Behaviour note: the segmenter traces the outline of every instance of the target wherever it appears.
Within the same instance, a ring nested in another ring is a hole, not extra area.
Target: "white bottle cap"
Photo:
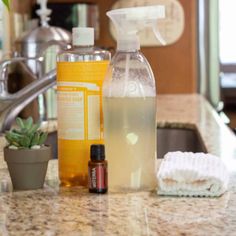
[[[84,27],[77,27],[72,29],[72,42],[74,46],[90,46],[94,45],[94,28]]]

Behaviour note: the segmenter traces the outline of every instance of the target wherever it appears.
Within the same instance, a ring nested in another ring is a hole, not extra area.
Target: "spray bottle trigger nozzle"
[[[157,28],[157,22],[155,25],[154,24],[152,28],[155,36],[162,45],[166,45],[167,43],[166,42],[160,33]]]

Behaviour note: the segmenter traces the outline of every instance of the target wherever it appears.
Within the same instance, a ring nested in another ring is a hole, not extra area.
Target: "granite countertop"
[[[87,189],[77,187],[71,188],[60,188],[57,176],[57,160],[50,160],[44,189],[32,191],[24,191],[12,192],[8,171],[4,162],[1,148],[0,157],[0,235],[46,235],[50,236],[57,235],[170,235],[235,235],[236,227],[236,139],[232,132],[226,127],[204,98],[198,95],[160,95],[158,99],[157,106],[158,110],[157,117],[159,127],[179,127],[197,129],[208,151],[221,157],[229,168],[231,173],[229,191],[219,198],[190,198],[160,197],[154,192],[112,193],[101,195],[88,194]],[[0,146],[5,145],[3,140],[0,136]],[[53,123],[50,127],[56,127]]]

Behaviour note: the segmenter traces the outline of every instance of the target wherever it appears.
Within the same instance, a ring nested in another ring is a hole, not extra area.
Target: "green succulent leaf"
[[[20,117],[17,117],[16,120],[17,125],[22,129],[26,128],[25,127],[25,125],[23,121]]]
[[[22,130],[12,129],[14,130],[10,131],[16,134],[22,135]]]
[[[6,139],[9,144],[12,144],[13,140],[14,141],[10,134],[8,132],[5,136]]]
[[[20,131],[16,133],[19,133],[23,135],[27,135],[28,134],[28,130],[25,126],[25,128],[18,130]]]
[[[31,141],[30,147],[31,146],[38,145],[40,139],[40,135],[37,131],[37,133],[35,133]]]
[[[47,138],[47,135],[49,134],[45,133],[42,132],[40,135],[39,143],[37,144],[41,145],[44,144]]]
[[[11,131],[7,132],[6,135],[7,141],[12,142],[18,142],[23,136],[17,133],[15,133]]]
[[[26,131],[30,130],[33,124],[33,119],[34,118],[30,117],[26,120],[24,120],[24,124],[26,129],[28,130]]]
[[[35,123],[37,124],[33,124],[31,128],[29,129],[29,133],[34,133],[39,129],[40,125],[40,123]]]
[[[19,143],[22,147],[29,148],[30,147],[30,143],[31,141],[29,137],[28,136],[24,136],[19,142]]]

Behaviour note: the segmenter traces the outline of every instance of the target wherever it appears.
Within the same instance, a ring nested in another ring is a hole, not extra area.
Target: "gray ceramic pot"
[[[8,168],[14,189],[17,190],[30,190],[42,188],[43,186],[46,174],[48,162],[51,158],[51,147],[46,146],[36,150],[34,149],[22,149],[18,150],[8,149],[6,146],[4,149],[4,158],[7,163]]]

